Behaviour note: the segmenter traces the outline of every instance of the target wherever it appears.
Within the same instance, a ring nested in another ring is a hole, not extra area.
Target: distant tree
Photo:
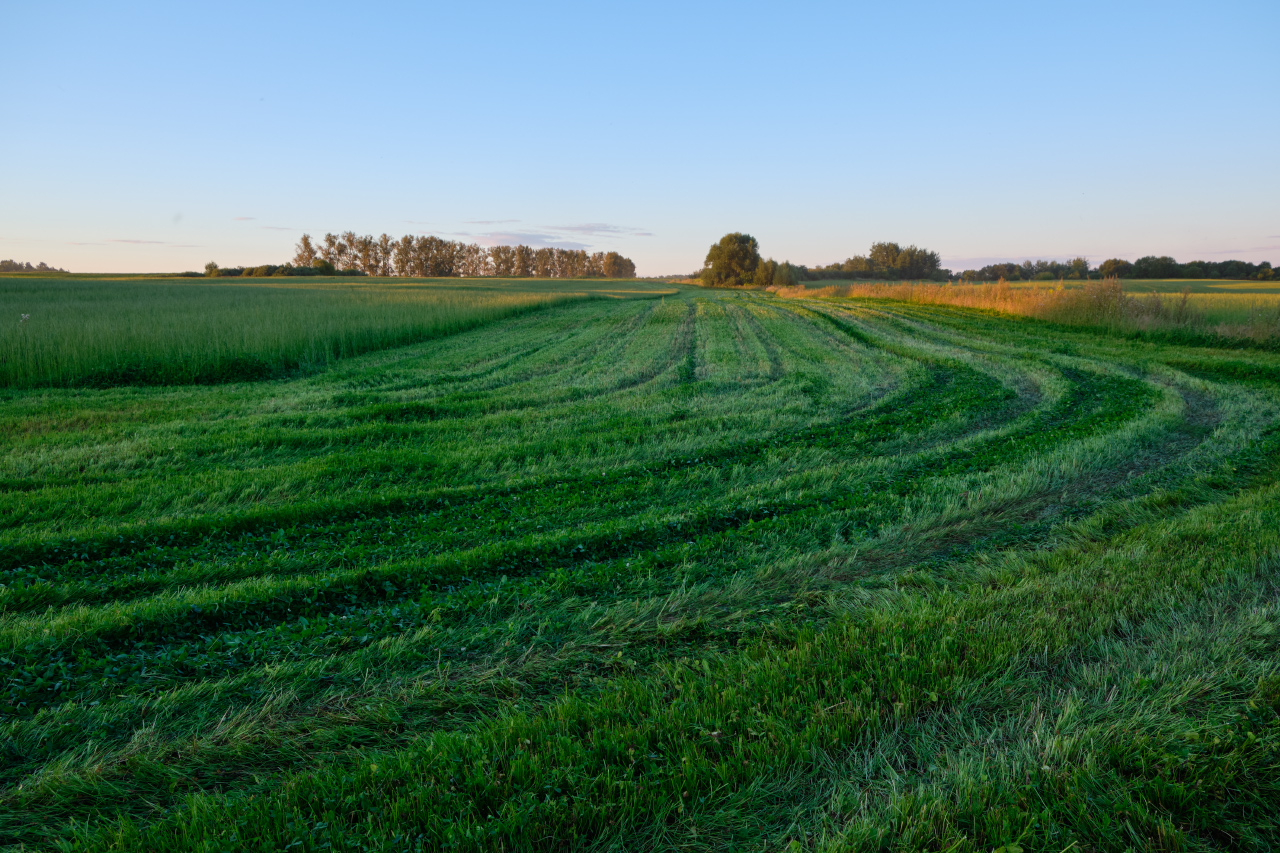
[[[600,277],[604,275],[603,268],[605,253],[601,252],[597,252],[589,255],[587,260],[585,274],[588,277]]]
[[[347,231],[344,236],[349,248],[348,266],[367,274],[376,274],[377,264],[375,239],[371,235],[360,236]]]
[[[535,252],[530,246],[520,245],[515,248],[516,253],[514,275],[521,277],[533,276]]]
[[[319,258],[328,263],[336,269],[339,261],[341,260],[339,246],[339,236],[327,232],[324,236],[322,244],[316,249]]]
[[[1023,269],[1019,264],[1009,262],[988,265],[974,272],[974,279],[987,281],[1003,279],[1007,281],[1014,281],[1021,280]]]
[[[609,278],[633,278],[635,274],[635,265],[631,260],[611,251],[605,255],[603,263],[603,274]]]
[[[871,261],[868,257],[860,255],[856,255],[843,262],[840,266],[840,272],[844,274],[848,274],[853,278],[874,278],[874,267]]]
[[[1257,269],[1254,265],[1248,262],[1237,260],[1225,260],[1217,264],[1217,277],[1232,279],[1249,279],[1255,276]]]
[[[469,244],[461,247],[457,257],[458,270],[460,275],[468,277],[478,277],[486,275],[489,270],[489,261],[488,254],[484,248],[476,244]]]
[[[562,278],[581,278],[586,276],[588,268],[589,258],[586,252],[582,250],[558,249],[554,250],[555,256],[556,276]]]
[[[550,278],[554,276],[555,272],[555,254],[553,249],[548,247],[535,249],[533,263],[533,274],[538,277]]]
[[[1125,260],[1116,258],[1112,258],[1105,261],[1100,265],[1098,270],[1099,274],[1105,278],[1111,278],[1113,277],[1124,278],[1130,277],[1133,271],[1133,264]]]
[[[434,237],[426,238],[430,261],[430,272],[431,276],[448,277],[458,275],[459,257],[459,252],[462,247],[461,243],[449,241]]]
[[[497,276],[509,277],[515,275],[516,255],[515,247],[509,246],[495,246],[489,249],[489,259],[493,269],[493,274]]]
[[[298,244],[291,275],[362,275],[431,277],[500,275],[504,276],[581,277],[600,276],[635,277],[635,263],[615,252],[588,253],[582,250],[544,248],[536,250],[525,245],[485,247],[428,236],[406,235],[397,241],[385,233],[377,238],[348,231],[338,235],[326,233],[318,245],[306,234]],[[300,261],[310,258],[305,267]],[[222,275],[232,274],[224,268]]]
[[[919,279],[930,278],[938,270],[940,263],[939,255],[935,252],[918,248],[913,245],[900,250],[892,265],[897,278],[912,279]],[[886,244],[891,246],[896,244]]]
[[[395,275],[403,277],[413,276],[414,245],[415,241],[412,236],[406,235],[393,245],[392,256],[392,263]]]
[[[221,271],[217,263],[212,261],[211,261],[205,265],[204,270],[206,277],[220,277]]]
[[[772,276],[772,286],[777,287],[790,287],[795,286],[798,282],[798,276],[795,267],[786,261],[775,265]]]
[[[393,256],[394,242],[388,234],[382,233],[377,241],[377,253],[378,269],[376,274],[379,276],[389,276],[393,275]]]
[[[1133,263],[1133,277],[1140,279],[1169,279],[1181,277],[1181,266],[1170,256],[1144,256]]]
[[[38,272],[61,273],[65,274],[67,271],[62,269],[50,266],[44,262],[40,262],[34,266],[29,262],[20,262],[10,259],[0,260],[0,272],[5,273]]]
[[[340,271],[359,269],[359,238],[353,231],[346,231],[340,235],[337,244],[338,259],[334,262]]]
[[[309,234],[304,233],[300,239],[296,246],[296,252],[292,262],[294,266],[307,268],[311,267],[313,262],[318,256],[316,249],[313,245]]]
[[[878,242],[872,244],[868,257],[873,273],[880,277],[890,277],[895,268],[898,257],[902,250],[898,243],[886,242]]]
[[[744,233],[735,232],[726,235],[717,243],[712,245],[706,257],[702,274],[703,283],[709,286],[728,287],[740,287],[752,280],[760,262],[759,247],[756,239]]]
[[[766,260],[761,260],[757,266],[751,282],[754,286],[764,288],[772,286],[774,282],[774,277],[778,267],[778,263],[771,258]]]

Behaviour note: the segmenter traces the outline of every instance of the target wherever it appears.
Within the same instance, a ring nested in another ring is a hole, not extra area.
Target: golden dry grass
[[[1139,295],[1125,292],[1120,280],[1111,279],[1085,283],[1083,287],[1067,287],[1061,283],[1045,286],[1016,286],[1004,281],[976,284],[906,283],[852,283],[813,287],[768,288],[782,297],[849,297],[886,299],[918,304],[944,305],[980,309],[1071,324],[1100,326],[1129,330],[1182,329],[1257,340],[1280,338],[1280,294],[1190,293],[1150,293]]]

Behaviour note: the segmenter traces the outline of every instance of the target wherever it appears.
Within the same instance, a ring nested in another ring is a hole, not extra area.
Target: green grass
[[[411,345],[346,357],[306,376],[217,386],[5,389],[0,400],[0,847],[46,850],[1012,850],[1266,850],[1280,845],[1274,810],[1280,792],[1280,354],[1156,343],[951,307],[667,288],[665,297],[568,300]]]
[[[674,290],[636,282],[504,280],[465,282],[455,279],[187,279],[48,277],[0,276],[0,387],[71,386],[103,387],[126,384],[213,383],[270,378],[319,370],[344,357],[427,340],[565,300],[603,296],[656,295]]]
[[[1280,294],[1280,281],[1195,279],[1146,280],[1136,279],[1122,279],[1126,292],[1139,293],[1156,293],[1179,294],[1184,290],[1188,290],[1193,294],[1238,293],[1261,295],[1269,294],[1274,295]]]

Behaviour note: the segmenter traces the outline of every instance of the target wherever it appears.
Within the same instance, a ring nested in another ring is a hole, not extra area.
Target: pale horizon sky
[[[0,85],[9,131],[0,136],[0,257],[88,272],[200,270],[209,259],[226,266],[285,262],[301,233],[429,234],[484,243],[517,242],[621,251],[644,276],[693,271],[714,241],[730,230],[754,234],[764,255],[814,266],[842,260],[883,239],[935,249],[955,271],[1003,260],[1160,256],[1280,262],[1280,69],[1274,57],[1280,4],[1273,2],[896,3],[369,3],[53,3],[7,5]]]

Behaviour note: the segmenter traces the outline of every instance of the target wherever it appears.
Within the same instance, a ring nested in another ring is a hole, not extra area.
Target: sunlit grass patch
[[[1186,283],[1179,289],[1164,286],[1174,282],[1134,282],[1111,279],[1105,281],[1046,285],[1028,282],[967,284],[911,283],[866,283],[807,285],[771,290],[781,296],[793,298],[875,298],[919,304],[947,305],[996,311],[1075,325],[1095,326],[1121,331],[1169,330],[1265,341],[1280,338],[1280,291],[1264,283],[1214,283],[1210,282]],[[1230,284],[1242,285],[1229,290]]]

